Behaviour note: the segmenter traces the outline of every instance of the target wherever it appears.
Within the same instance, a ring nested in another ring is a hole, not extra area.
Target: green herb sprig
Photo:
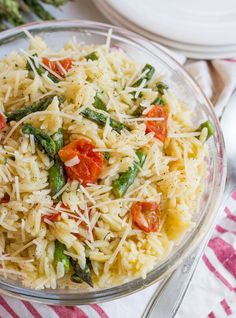
[[[62,5],[69,0],[0,0],[0,31],[7,29],[9,24],[14,26],[18,26],[27,22],[24,18],[23,15],[24,12],[32,12],[38,17],[43,20],[54,20],[54,18],[44,7],[41,3],[46,3],[53,6],[57,7]]]

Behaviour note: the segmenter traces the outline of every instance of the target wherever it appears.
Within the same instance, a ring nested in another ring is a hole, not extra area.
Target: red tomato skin
[[[85,241],[86,238],[78,233],[71,232],[73,233],[70,234],[73,234],[77,239],[81,241]]]
[[[46,219],[52,222],[60,221],[61,217],[61,213],[59,212],[55,212],[57,213],[52,213],[45,215],[42,216],[41,219],[43,221]]]
[[[167,135],[167,125],[168,115],[166,111],[163,106],[157,105],[155,105],[146,115],[147,118],[151,118],[156,117],[156,118],[161,117],[159,118],[164,118],[164,120],[159,122],[157,121],[146,121],[146,133],[154,132],[154,136],[161,141],[164,142],[165,139]]]
[[[61,69],[56,62],[57,61],[52,61],[47,58],[48,57],[43,57],[42,62],[43,60],[43,64],[49,68],[54,72],[55,72],[62,77],[65,77],[65,75],[63,71]],[[71,58],[67,58],[65,59],[59,60],[58,63],[60,63],[62,67],[63,67],[65,71],[68,71],[72,66],[73,60]]]
[[[4,196],[0,199],[0,203],[8,203],[10,200],[10,195],[8,193],[4,193]]]
[[[80,160],[78,164],[71,167],[65,167],[66,172],[69,179],[73,180],[77,180],[81,182],[84,187],[89,183],[96,183],[97,180],[102,170],[104,161],[104,157],[102,153],[93,151],[95,147],[94,146],[91,141],[85,138],[81,138],[74,141],[67,145],[58,152],[59,156],[63,162],[65,162],[77,156]]]
[[[6,120],[2,113],[0,113],[0,131],[3,130],[7,127]]]
[[[131,210],[131,214],[133,219],[133,223],[142,230],[147,233],[153,232],[157,232],[159,230],[161,217],[161,212],[158,204],[154,202],[137,202],[132,205]],[[145,219],[145,223],[147,223],[148,224],[144,224],[143,220],[144,216],[143,214],[147,214],[147,216]]]

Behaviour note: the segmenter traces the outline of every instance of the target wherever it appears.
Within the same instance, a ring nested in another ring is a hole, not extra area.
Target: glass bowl
[[[102,44],[106,43],[108,30],[112,27],[111,47],[119,47],[127,52],[133,59],[154,65],[159,73],[165,74],[172,88],[181,100],[186,102],[194,111],[193,119],[196,125],[208,118],[212,121],[216,129],[215,136],[208,141],[209,155],[207,159],[208,176],[204,192],[200,201],[199,208],[194,215],[195,227],[189,232],[184,237],[167,258],[148,274],[145,279],[139,278],[124,284],[104,289],[86,290],[78,288],[78,290],[46,289],[41,291],[25,288],[20,282],[5,278],[0,278],[0,291],[6,294],[25,299],[46,303],[72,305],[107,301],[122,297],[143,289],[170,274],[191,252],[201,241],[208,231],[213,222],[223,194],[226,176],[226,161],[224,143],[218,120],[211,104],[199,87],[178,63],[165,52],[162,47],[124,29],[90,21],[52,21],[54,22],[34,23],[19,27],[0,33],[0,59],[12,50],[27,49],[28,39],[24,32],[25,28],[33,35],[40,35],[45,39],[49,46],[56,50],[73,36],[77,37],[78,41],[88,43]]]

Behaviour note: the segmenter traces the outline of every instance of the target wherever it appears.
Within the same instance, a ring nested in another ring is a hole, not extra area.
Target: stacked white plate
[[[126,28],[183,53],[188,57],[201,59],[228,58],[232,58],[236,57],[236,0],[170,0],[166,1],[160,0],[93,0],[96,6],[112,23]]]

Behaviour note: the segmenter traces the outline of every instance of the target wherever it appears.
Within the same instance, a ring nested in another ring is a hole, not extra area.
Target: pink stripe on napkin
[[[224,310],[228,316],[232,314],[232,313],[231,309],[226,300],[227,299],[224,299],[220,302]]]
[[[232,245],[226,242],[222,239],[219,237],[215,237],[209,241],[208,245],[214,252],[217,258],[225,268],[226,269],[236,278],[236,252]]]
[[[236,215],[233,215],[229,208],[226,206],[224,210],[227,215],[227,217],[231,220],[236,222]]]
[[[74,306],[73,307],[63,306],[54,306],[52,305],[50,306],[60,318],[89,318],[89,317],[83,310],[78,307]]]
[[[27,301],[22,301],[22,302],[28,310],[32,315],[34,318],[43,318],[36,308],[31,303]]]
[[[15,313],[15,312],[8,304],[2,296],[0,296],[0,305],[14,318],[22,318]]]
[[[209,313],[207,317],[210,318],[222,318],[226,316],[230,316],[232,315],[232,311],[226,299],[222,299],[218,305],[214,308],[214,310]],[[222,309],[224,310],[225,314],[226,315],[222,316]],[[221,313],[219,316],[219,312]]]
[[[235,201],[236,199],[236,190],[234,190],[231,195],[231,196]]]
[[[100,306],[96,304],[91,304],[93,305],[89,305],[100,315],[101,318],[109,318],[102,308],[101,306],[100,308]]]
[[[215,228],[218,232],[222,234],[227,233],[231,233],[235,235],[236,235],[236,231],[234,231],[228,230],[219,225],[216,225],[216,228]]]
[[[233,291],[234,289],[234,287],[224,278],[222,274],[217,271],[216,269],[211,263],[205,254],[204,254],[202,258],[202,259],[209,270],[214,274],[216,278],[220,280],[229,290]]]

